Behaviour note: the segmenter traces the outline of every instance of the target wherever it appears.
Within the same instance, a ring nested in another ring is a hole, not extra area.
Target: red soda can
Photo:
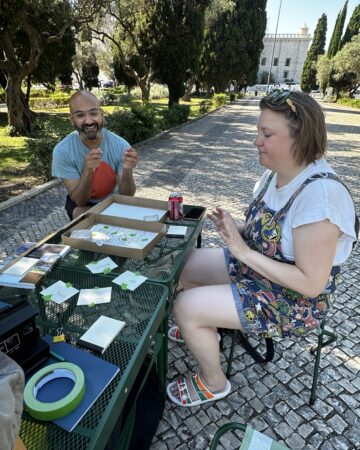
[[[169,195],[168,208],[168,213],[170,220],[178,220],[183,218],[183,198],[181,194],[179,193],[172,193]]]

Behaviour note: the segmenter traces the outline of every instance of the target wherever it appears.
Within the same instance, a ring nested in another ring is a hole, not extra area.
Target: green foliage
[[[347,43],[336,55],[333,59],[334,69],[333,77],[337,86],[338,90],[347,90],[350,96],[351,96],[360,85],[360,34],[354,36],[351,42]]]
[[[152,61],[155,72],[155,78],[169,87],[169,107],[174,103],[178,103],[180,98],[184,95],[185,89],[185,83],[191,74],[197,74],[198,68],[199,58],[202,46],[204,25],[204,18],[205,10],[211,0],[184,0],[180,2],[177,0],[158,0],[155,5],[155,8],[151,24],[151,33],[155,44],[152,49]]]
[[[330,78],[333,67],[333,62],[327,57],[328,56],[324,54],[319,56],[317,61],[316,64],[316,80],[319,85],[320,89],[324,95],[328,85],[329,79]]]
[[[50,181],[52,178],[51,172],[52,152],[55,145],[59,142],[59,138],[50,138],[48,135],[47,137],[35,138],[31,138],[27,139],[26,146],[26,155],[29,162],[29,170],[37,176],[45,181]]]
[[[200,80],[210,86],[214,86],[216,93],[223,92],[231,79],[236,81],[240,88],[256,82],[256,75],[258,67],[260,54],[263,48],[263,40],[266,24],[266,0],[235,0],[224,4],[222,8],[213,9],[208,21],[201,61]]]
[[[212,110],[213,108],[213,104],[212,100],[209,99],[201,101],[199,106],[199,110],[201,114],[204,114]]]
[[[347,26],[346,30],[340,44],[340,50],[346,43],[350,42],[355,35],[359,34],[360,30],[360,4],[355,7],[355,8]]]
[[[356,108],[360,108],[360,99],[346,98],[339,98],[337,101],[338,104],[349,106]]]
[[[156,134],[160,131],[160,123],[157,111],[151,104],[134,104],[128,109],[117,109],[109,116],[107,116],[107,128],[121,136],[132,144],[142,141]]]
[[[341,38],[347,11],[347,8],[348,0],[346,0],[345,4],[342,10],[339,12],[331,38],[329,45],[328,52],[327,50],[327,55],[330,59],[334,57],[340,48]]]
[[[219,93],[221,94],[215,94],[213,97],[213,103],[215,106],[217,108],[225,104],[226,104],[227,100],[227,95],[223,93]]]
[[[231,103],[232,102],[234,101],[236,97],[235,93],[231,92],[229,95],[229,99]]]
[[[161,111],[162,117],[162,129],[168,129],[187,121],[190,113],[190,105],[181,105],[175,103],[170,107]]]
[[[50,109],[58,107],[63,107],[68,106],[70,96],[68,95],[64,95],[64,93],[61,94],[63,95],[56,94],[58,95],[53,95],[45,97],[38,97],[32,98],[32,96],[29,100],[29,104],[30,108],[39,109]]]
[[[304,63],[301,79],[301,88],[303,91],[308,93],[318,87],[316,79],[316,61],[318,60],[319,56],[325,53],[325,46],[327,26],[327,16],[323,13],[318,22],[314,34],[313,40]]]
[[[6,98],[5,91],[1,86],[0,88],[0,102],[2,102],[2,103],[6,101]]]

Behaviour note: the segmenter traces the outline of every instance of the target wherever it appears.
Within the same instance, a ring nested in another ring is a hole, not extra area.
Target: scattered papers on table
[[[112,287],[107,287],[105,288],[81,289],[78,299],[77,305],[80,306],[85,306],[83,305],[91,306],[96,304],[107,303],[111,301],[111,297]]]
[[[51,300],[59,304],[60,304],[79,292],[76,288],[72,287],[71,283],[65,283],[62,281],[57,281],[57,282],[40,292],[44,300],[49,301]]]
[[[94,274],[102,273],[106,274],[111,272],[114,268],[118,267],[118,266],[109,256],[98,261],[93,261],[86,265],[87,268]]]
[[[147,280],[147,277],[143,276],[138,273],[134,273],[130,271],[126,271],[111,281],[113,282],[121,287],[121,289],[125,290],[129,290],[133,291],[134,290],[140,285]]]
[[[113,203],[99,213],[99,214],[130,219],[150,221],[159,221],[164,215],[167,211],[165,210],[149,208],[116,203]]]
[[[187,226],[182,226],[170,225],[167,231],[167,235],[171,237],[185,237],[187,230]]]
[[[99,223],[94,225],[88,230],[74,230],[70,236],[71,238],[84,239],[93,242],[99,246],[106,245],[138,249],[142,249],[152,241],[156,237],[158,233],[143,230],[139,230],[122,227],[111,225],[107,225]]]

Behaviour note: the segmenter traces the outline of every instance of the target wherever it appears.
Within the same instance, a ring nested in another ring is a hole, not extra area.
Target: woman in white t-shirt
[[[355,239],[355,212],[351,195],[324,159],[327,142],[324,115],[318,103],[306,93],[277,91],[261,99],[258,132],[255,144],[259,152],[259,162],[268,169],[255,187],[253,200],[247,209],[244,227],[240,233],[230,213],[218,207],[209,215],[226,245],[226,249],[214,248],[195,249],[191,254],[182,273],[181,280],[184,291],[179,294],[174,304],[174,314],[178,326],[169,331],[169,337],[175,340],[184,340],[200,365],[200,373],[187,377],[181,377],[168,385],[167,391],[170,399],[180,406],[193,406],[225,397],[232,389],[220,366],[219,347],[216,328],[236,329],[266,337],[279,336],[300,336],[317,327],[331,303],[340,273],[340,266],[349,256]]]

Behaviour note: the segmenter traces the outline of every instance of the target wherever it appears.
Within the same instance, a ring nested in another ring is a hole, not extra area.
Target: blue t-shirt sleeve
[[[81,175],[72,161],[68,154],[66,146],[62,145],[62,143],[55,146],[53,153],[52,166],[52,175],[59,178],[66,179],[75,179],[73,180],[79,179]]]

